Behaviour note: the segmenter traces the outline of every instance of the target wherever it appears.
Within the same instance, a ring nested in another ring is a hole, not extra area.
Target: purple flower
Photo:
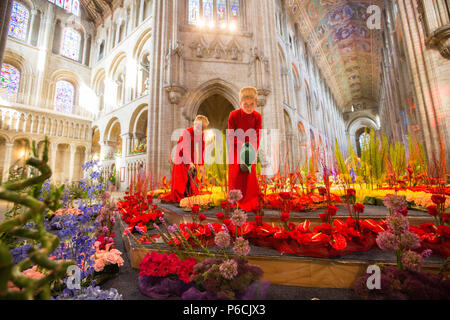
[[[244,211],[237,209],[233,212],[233,213],[230,220],[235,226],[239,226],[240,227],[245,223],[247,219],[247,215]]]
[[[160,230],[159,226],[155,223],[154,222],[153,226],[156,230],[160,231]]]
[[[102,230],[104,233],[108,233],[109,231],[109,230],[105,225]]]
[[[423,256],[413,251],[407,250],[409,251],[404,252],[402,256],[402,263],[404,267],[411,271],[414,271],[419,272],[423,263]]]
[[[395,213],[392,215],[387,217],[387,222],[389,230],[390,230],[396,235],[404,233],[409,231],[409,224],[408,219],[404,216],[400,214]]]
[[[168,229],[171,233],[175,233],[177,231],[177,227],[175,223],[174,225],[169,226]]]
[[[381,250],[397,250],[399,246],[398,247],[398,242],[396,236],[390,232],[389,231],[385,231],[378,234],[376,241],[378,246]]]
[[[112,215],[110,219],[111,223],[115,224],[115,219]]]
[[[229,201],[234,204],[242,199],[243,197],[241,190],[237,189],[238,190],[230,190],[229,193]]]
[[[233,251],[238,255],[241,256],[247,256],[250,251],[250,249],[249,242],[242,237],[238,237],[234,243]]]
[[[217,233],[215,237],[215,243],[218,247],[223,248],[225,248],[229,246],[230,244],[231,238],[228,232],[222,231],[218,233]]]
[[[424,258],[427,258],[431,256],[432,254],[432,250],[430,249],[426,249],[428,250],[424,250],[422,253],[422,257]]]
[[[144,233],[144,230],[140,227],[136,225],[135,228],[136,231],[142,234]]]
[[[226,260],[220,265],[219,270],[223,278],[231,280],[232,279],[237,276],[238,272],[238,266],[235,260]]]
[[[407,202],[405,196],[401,196],[392,194],[388,194],[383,200],[383,203],[386,207],[394,212],[397,212],[402,209],[407,208]]]
[[[400,245],[402,249],[403,250],[410,250],[415,249],[420,247],[420,237],[414,233],[408,231],[408,232],[401,234],[400,239]]]

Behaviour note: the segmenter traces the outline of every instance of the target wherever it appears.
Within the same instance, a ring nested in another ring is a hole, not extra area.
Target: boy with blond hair
[[[227,136],[229,148],[229,190],[240,190],[243,197],[239,202],[239,207],[245,211],[249,212],[257,209],[259,204],[258,197],[259,192],[260,192],[256,175],[256,153],[259,148],[260,136],[260,131],[262,128],[262,119],[261,114],[255,111],[257,104],[258,94],[256,88],[252,87],[245,87],[240,90],[240,104],[241,108],[233,111],[229,116]]]

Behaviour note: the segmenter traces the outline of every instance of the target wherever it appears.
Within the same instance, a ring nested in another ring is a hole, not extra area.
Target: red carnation
[[[257,215],[256,217],[255,215],[255,222],[257,225],[261,225],[262,223],[262,217],[261,215]]]
[[[224,219],[223,221],[226,226],[228,226],[232,224],[230,219]]]
[[[282,212],[280,216],[280,220],[285,222],[289,220],[290,216],[289,212]]]
[[[446,199],[445,196],[439,195],[432,195],[431,200],[436,204],[440,204],[445,203]]]
[[[431,205],[433,206],[430,206],[427,208],[428,212],[431,216],[436,216],[438,214],[437,207],[436,205]]]
[[[320,195],[324,196],[326,193],[326,188],[318,188],[319,195]]]
[[[328,206],[327,211],[328,214],[332,216],[335,216],[337,211],[340,210],[337,207],[333,206]]]
[[[353,207],[355,211],[359,213],[363,213],[364,211],[365,206],[363,204],[357,203],[353,206]]]
[[[198,218],[199,218],[199,221],[205,221],[206,220],[206,216],[204,214],[200,214]]]
[[[229,205],[229,202],[227,201],[222,201],[220,205],[221,205],[222,209],[226,209]]]
[[[224,219],[224,213],[222,212],[218,212],[216,215],[217,219],[222,220]]]
[[[399,213],[403,215],[403,216],[407,216],[408,210],[407,208],[403,208],[403,209],[396,211]]]
[[[199,213],[200,209],[201,208],[197,205],[194,205],[191,209],[191,213],[195,214]]]
[[[354,196],[356,193],[355,189],[349,188],[351,189],[347,189],[347,195],[350,196]]]

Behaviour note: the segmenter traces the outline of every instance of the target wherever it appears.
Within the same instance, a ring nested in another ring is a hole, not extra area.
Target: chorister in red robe
[[[197,138],[199,141],[194,141],[195,136],[193,127],[184,130],[182,135],[177,143],[176,152],[179,157],[175,156],[172,173],[171,188],[171,201],[177,202],[186,197],[194,196],[199,194],[198,186],[200,182],[197,177],[191,180],[188,176],[188,171],[191,163],[198,165],[203,165],[204,160],[205,140],[204,133],[201,134],[201,140]],[[181,160],[180,163],[176,163],[176,159]],[[200,143],[201,141],[201,149],[200,147]]]
[[[232,112],[229,117],[228,125],[228,129],[233,130],[241,129],[245,132],[249,129],[255,130],[256,132],[253,139],[246,137],[244,141],[241,140],[236,137],[232,137],[234,141],[229,140],[229,143],[234,143],[234,161],[229,160],[229,190],[241,190],[243,197],[239,203],[239,209],[249,212],[259,207],[258,194],[260,193],[256,173],[256,160],[252,165],[250,173],[241,171],[239,161],[241,149],[246,142],[250,142],[253,146],[255,150],[259,150],[260,136],[260,131],[262,128],[262,118],[260,113],[254,111],[250,114],[246,113],[241,108]]]

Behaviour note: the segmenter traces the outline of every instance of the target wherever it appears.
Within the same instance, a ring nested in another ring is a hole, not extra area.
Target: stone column
[[[0,66],[3,60],[4,51],[6,47],[7,38],[8,34],[10,17],[12,6],[13,1],[11,0],[3,0],[0,4]]]
[[[32,10],[31,11],[31,15],[30,26],[28,34],[28,38],[27,43],[31,45],[31,43],[33,36],[35,20],[36,16],[38,12],[38,11],[34,9]]]
[[[88,49],[87,51],[88,46],[88,42],[89,40],[87,39],[91,37],[85,34],[84,41],[83,55],[82,62],[83,65],[87,65],[86,64],[88,53]]]
[[[9,174],[9,170],[11,163],[11,157],[14,144],[12,143],[6,143],[5,155],[3,171],[2,178],[2,183],[6,182],[8,180]]]
[[[54,175],[56,171],[56,159],[58,144],[56,143],[51,143],[51,169],[53,174],[52,176],[53,180],[55,178]]]
[[[140,0],[139,7],[139,20],[138,20],[140,24],[144,19],[144,8],[145,0]]]
[[[70,154],[69,171],[69,182],[71,182],[73,181],[74,171],[75,159],[76,149],[76,145],[72,144],[70,144]]]

